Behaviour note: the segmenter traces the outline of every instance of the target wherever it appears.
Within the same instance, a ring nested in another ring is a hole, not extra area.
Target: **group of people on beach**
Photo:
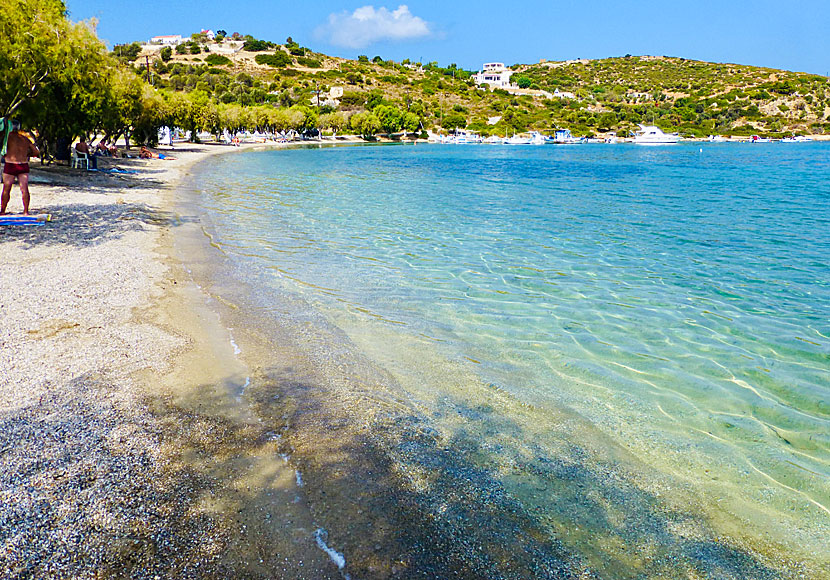
[[[4,215],[9,202],[13,185],[17,181],[21,191],[23,206],[23,215],[29,215],[30,194],[29,189],[29,175],[30,171],[29,160],[33,157],[41,157],[41,153],[35,143],[35,139],[28,133],[22,130],[20,121],[0,117],[0,156],[3,160],[2,179],[2,198],[0,198],[0,215]],[[119,152],[114,143],[110,144],[103,138],[93,149],[83,136],[74,147],[76,152],[87,156],[90,169],[97,169],[97,156],[118,156]],[[139,152],[139,157],[143,159],[175,159],[164,154],[153,152],[146,147],[142,146]]]

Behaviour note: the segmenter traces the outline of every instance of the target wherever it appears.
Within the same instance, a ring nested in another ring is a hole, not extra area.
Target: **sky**
[[[541,59],[558,60],[634,55],[667,55],[707,61],[755,65],[826,75],[830,73],[830,0],[697,0],[682,2],[670,0],[526,0],[507,2],[484,0],[373,0],[296,2],[276,0],[236,0],[220,2],[189,0],[143,0],[129,3],[112,0],[67,0],[71,21],[98,19],[98,35],[110,45],[148,39],[154,35],[179,34],[186,36],[203,29],[234,31],[281,43],[288,37],[316,51],[352,59],[362,54],[396,60],[435,61],[444,66],[454,63],[467,70],[478,70],[484,62],[535,64]]]

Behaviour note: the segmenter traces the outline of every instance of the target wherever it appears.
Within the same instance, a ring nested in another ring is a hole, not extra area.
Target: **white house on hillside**
[[[163,35],[161,36],[155,36],[150,39],[150,44],[155,44],[175,46],[180,44],[185,41],[181,35]]]
[[[501,88],[510,86],[510,77],[515,73],[507,69],[503,63],[485,63],[482,68],[483,70],[472,77],[478,85],[486,84],[495,87]]]

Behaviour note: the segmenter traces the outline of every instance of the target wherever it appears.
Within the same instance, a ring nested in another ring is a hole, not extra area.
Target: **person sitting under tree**
[[[29,215],[30,194],[28,185],[29,179],[29,157],[40,157],[40,152],[29,136],[20,130],[20,123],[13,119],[9,124],[9,128],[4,145],[5,153],[5,161],[2,174],[2,196],[0,200],[0,215],[5,214],[12,187],[16,179],[21,190],[23,206],[23,215]]]

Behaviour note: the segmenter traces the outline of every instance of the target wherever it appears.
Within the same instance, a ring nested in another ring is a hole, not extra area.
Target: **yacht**
[[[489,144],[503,144],[504,140],[505,139],[496,135],[492,135],[492,136],[486,138],[483,142]]]
[[[647,145],[656,144],[676,144],[682,139],[678,133],[665,134],[658,126],[650,126],[640,125],[640,130],[635,134],[634,143]]]

